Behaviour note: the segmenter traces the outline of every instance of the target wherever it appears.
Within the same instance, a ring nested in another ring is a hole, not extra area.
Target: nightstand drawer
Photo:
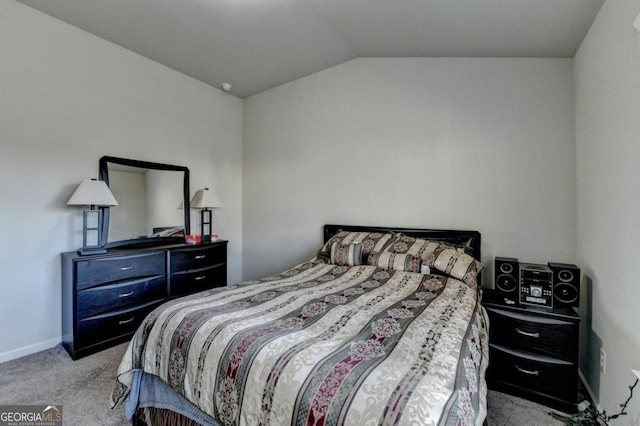
[[[134,332],[148,313],[160,304],[164,300],[160,300],[147,303],[134,307],[91,317],[78,321],[78,330],[77,343],[81,348],[129,334]]]
[[[165,265],[165,252],[153,252],[144,254],[112,257],[105,257],[84,261],[80,261],[76,263],[76,289],[79,290],[110,282],[114,282],[148,276],[154,276],[164,271]]]
[[[561,400],[575,402],[577,398],[577,369],[576,365],[568,362],[547,357],[534,355],[517,351],[513,351],[507,348],[490,344],[490,366],[487,374],[490,381],[516,386],[531,391],[557,398]]]
[[[494,344],[556,358],[573,363],[576,362],[576,349],[578,335],[577,330],[577,323],[567,321],[557,318],[550,318],[542,316],[538,316],[492,308],[487,308],[490,319],[490,341]]]
[[[226,263],[226,244],[211,244],[213,245],[185,249],[171,250],[169,254],[170,270],[171,273],[179,271],[192,270],[213,265]]]
[[[209,267],[193,270],[177,272],[170,275],[170,296],[172,297],[185,295],[205,290],[216,287],[220,287],[226,285],[226,264],[220,264]]]
[[[77,317],[79,320],[105,312],[127,306],[165,298],[167,297],[167,288],[164,274],[137,280],[126,281],[114,284],[90,288],[77,293]]]

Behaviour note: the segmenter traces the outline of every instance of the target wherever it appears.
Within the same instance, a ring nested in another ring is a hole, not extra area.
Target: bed
[[[488,362],[488,320],[480,302],[480,233],[476,231],[448,231],[419,229],[324,225],[324,243],[313,258],[279,274],[208,291],[167,302],[149,314],[132,339],[122,359],[111,398],[112,407],[122,403],[134,424],[193,425],[482,425],[486,415],[486,391],[485,372]]]

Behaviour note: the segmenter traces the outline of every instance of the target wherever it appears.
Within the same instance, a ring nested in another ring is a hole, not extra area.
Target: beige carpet
[[[126,421],[122,407],[111,410],[109,406],[109,397],[119,362],[126,348],[126,343],[74,362],[61,345],[45,351],[0,364],[0,404],[39,405],[62,405],[64,426],[79,426],[102,425],[117,426],[131,424]]]
[[[489,391],[488,396],[488,409],[487,424],[490,426],[553,426],[562,425],[563,423],[552,418],[548,413],[551,409],[545,406],[541,405],[519,398],[504,394],[499,392]]]
[[[118,426],[130,424],[126,421],[122,407],[111,410],[108,403],[110,393],[120,359],[126,348],[126,343],[73,362],[64,349],[60,346],[25,357],[0,364],[0,405],[14,404],[25,405],[61,405],[63,410],[64,426],[91,426],[95,425]],[[563,424],[554,420],[547,414],[548,408],[522,399],[490,391],[488,397],[488,415],[487,422],[489,426],[550,426]]]

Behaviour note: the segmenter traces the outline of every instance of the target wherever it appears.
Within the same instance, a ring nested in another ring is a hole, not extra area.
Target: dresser
[[[579,329],[580,317],[571,307],[551,310],[534,306],[519,307],[495,303],[493,290],[484,290],[483,305],[487,311],[490,321],[490,360],[487,376],[489,388],[521,397],[567,412],[575,412],[578,395],[578,381]]]
[[[191,246],[186,244],[134,249],[111,249],[105,255],[80,256],[75,252],[62,253],[62,344],[74,360],[122,342],[130,338],[147,314],[156,307],[167,300],[227,284],[227,241],[220,240],[212,243]]]

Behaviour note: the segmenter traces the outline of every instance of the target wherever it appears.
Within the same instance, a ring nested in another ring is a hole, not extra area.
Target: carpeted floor
[[[63,423],[66,426],[76,426],[103,425],[116,426],[131,424],[125,420],[123,408],[110,409],[109,397],[120,360],[126,348],[126,343],[73,362],[61,345],[45,351],[0,364],[0,405],[8,404],[29,405],[62,405]]]
[[[73,362],[64,349],[59,345],[54,348],[25,357],[0,364],[0,405],[12,404],[25,405],[62,405],[64,426],[118,426],[131,424],[125,420],[122,406],[111,411],[108,401],[120,359],[126,348],[126,343]],[[525,400],[489,390],[487,425],[492,426],[556,426],[562,424],[548,416],[548,408]]]

